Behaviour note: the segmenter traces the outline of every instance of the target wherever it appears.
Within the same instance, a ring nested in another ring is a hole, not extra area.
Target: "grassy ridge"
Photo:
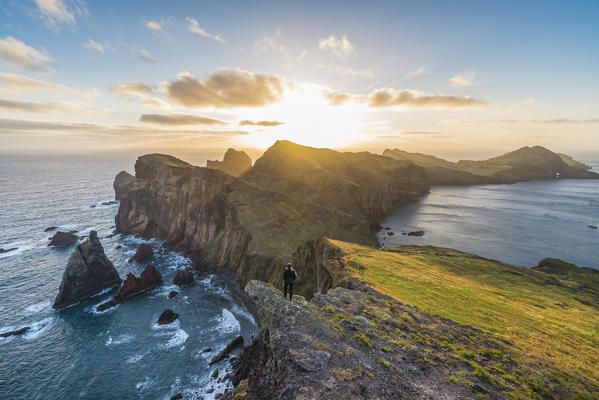
[[[415,305],[426,311],[496,334],[513,343],[524,357],[530,356],[550,360],[563,367],[583,374],[595,382],[599,382],[599,308],[596,293],[585,286],[596,285],[597,281],[590,280],[589,272],[579,269],[581,280],[569,269],[564,279],[556,275],[500,263],[453,250],[424,247],[405,247],[387,250],[378,250],[368,247],[337,241],[331,241],[344,251],[349,273],[377,290],[401,301]]]

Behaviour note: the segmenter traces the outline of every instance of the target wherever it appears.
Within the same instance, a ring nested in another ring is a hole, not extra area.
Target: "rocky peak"
[[[113,183],[113,187],[115,192],[115,200],[120,200],[127,196],[133,184],[135,177],[125,171],[120,171],[115,178]]]
[[[97,236],[96,231],[91,231],[87,240],[76,247],[69,259],[61,281],[58,294],[53,305],[55,309],[66,307],[84,300],[100,292],[105,289],[118,285],[121,281],[117,271],[112,263],[106,256],[103,248]]]
[[[229,148],[224,156],[223,161],[216,161],[208,160],[206,166],[207,168],[220,170],[234,177],[240,177],[252,168],[252,159],[244,152]]]

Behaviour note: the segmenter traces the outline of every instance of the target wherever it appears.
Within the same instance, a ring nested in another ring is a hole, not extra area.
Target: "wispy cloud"
[[[557,124],[555,125],[566,124],[580,124],[584,125],[589,124],[599,124],[599,118],[593,119],[579,119],[557,118],[551,119],[499,119],[493,120],[489,119],[485,120],[470,119],[456,120],[445,120],[440,122],[443,124],[545,124],[550,125]]]
[[[141,60],[146,62],[153,63],[158,61],[155,57],[150,54],[147,50],[143,49],[141,49],[138,56]]]
[[[47,64],[53,61],[50,56],[29,46],[21,41],[11,36],[6,36],[4,39],[0,39],[0,59],[7,65],[20,69],[37,72],[49,73],[53,71]]]
[[[143,114],[140,118],[140,122],[164,125],[226,125],[226,122],[213,118],[189,114]]]
[[[68,24],[73,25],[76,21],[76,16],[89,14],[88,13],[85,2],[82,0],[74,0],[70,1],[70,7],[68,7],[63,0],[34,0],[43,18],[48,26],[56,30],[60,30],[62,24]]]
[[[146,23],[146,27],[151,30],[155,31],[159,31],[162,30],[164,24],[158,21],[149,21]]]
[[[410,71],[407,75],[407,79],[412,79],[425,75],[429,74],[430,72],[426,70],[424,66],[422,66],[413,71]]]
[[[104,53],[104,45],[91,39],[88,39],[88,41],[84,43],[84,47],[97,51],[101,53]]]
[[[209,33],[199,26],[198,20],[188,17],[186,19],[188,23],[187,28],[189,31],[208,38],[212,39],[221,43],[226,44],[225,40],[220,33],[215,35]]]
[[[407,135],[437,135],[441,132],[435,131],[403,131],[402,134]]]
[[[137,81],[131,83],[118,85],[111,88],[110,91],[120,96],[128,98],[132,96],[147,95],[152,94],[153,90],[151,86]]]
[[[466,71],[468,72],[461,73],[456,75],[449,79],[449,82],[451,86],[456,87],[465,87],[472,86],[475,82],[475,72],[473,71]]]
[[[259,121],[243,120],[239,122],[239,126],[255,126],[270,127],[279,126],[285,124],[284,122],[276,121],[277,120],[269,121]]]
[[[254,46],[255,51],[262,52],[273,52],[277,53],[289,63],[297,63],[303,60],[308,53],[308,49],[291,49],[282,43],[283,40],[280,29],[277,29],[276,35],[274,37],[268,36],[264,36],[257,40]]]
[[[319,39],[319,48],[325,50],[329,50],[335,55],[342,58],[355,54],[356,52],[354,45],[350,42],[346,35],[343,35],[339,40],[335,35],[331,35],[327,38]]]
[[[20,101],[8,99],[0,99],[0,109],[2,110],[16,112],[43,113],[73,112],[80,113],[91,113],[93,112],[88,105],[80,102],[38,102]]]
[[[318,68],[342,75],[360,77],[370,79],[374,77],[373,71],[366,69],[354,69],[335,64],[319,64]]]
[[[67,86],[56,84],[42,80],[32,78],[21,75],[8,73],[0,73],[0,82],[3,88],[14,89],[18,91],[27,90],[49,91],[59,93],[75,93],[79,92],[78,90]]]
[[[259,107],[274,103],[280,100],[284,90],[289,85],[287,81],[276,75],[256,73],[240,70],[231,70],[223,69],[203,81],[188,73],[182,73],[173,81],[166,84],[167,97],[176,103],[190,107],[212,107],[221,108],[244,107]]]
[[[370,108],[402,107],[421,108],[454,108],[481,107],[489,105],[488,102],[472,98],[467,96],[463,97],[454,96],[439,94],[425,94],[408,90],[401,90],[390,88],[382,88],[374,91],[367,95],[362,95],[328,92],[323,92],[323,96],[328,100],[331,105],[340,105],[352,101],[358,103],[366,104]]]

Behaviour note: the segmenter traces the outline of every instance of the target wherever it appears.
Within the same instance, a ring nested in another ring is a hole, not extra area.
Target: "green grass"
[[[358,332],[357,332],[354,334],[354,338],[360,345],[368,347],[372,347],[372,344],[370,340],[367,336],[362,333]]]
[[[424,310],[498,335],[514,345],[514,349],[524,356],[548,359],[567,369],[578,371],[596,382],[599,378],[599,364],[596,359],[599,346],[599,306],[596,294],[597,288],[594,279],[599,279],[598,274],[575,267],[568,268],[563,275],[550,274],[524,268],[507,265],[453,250],[419,247],[407,247],[392,251],[377,250],[372,248],[333,240],[332,243],[341,248],[349,273],[379,291],[403,302],[415,305]],[[480,349],[478,355],[500,359],[505,356],[496,350]],[[458,353],[461,359],[468,360],[475,354]],[[413,323],[412,319],[407,314],[401,318],[408,323]],[[487,378],[486,371],[481,371],[481,379]],[[585,289],[584,284],[593,287]]]

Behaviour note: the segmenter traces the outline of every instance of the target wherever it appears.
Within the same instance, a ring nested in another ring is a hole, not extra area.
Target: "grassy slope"
[[[401,301],[415,305],[428,312],[434,313],[461,323],[494,333],[512,342],[524,355],[548,359],[568,369],[579,372],[599,383],[599,308],[597,297],[575,288],[582,286],[580,281],[570,279],[561,283],[555,279],[555,275],[507,265],[448,249],[421,248],[413,247],[396,249],[401,252],[380,250],[338,241],[332,241],[344,251],[350,273],[376,289]],[[545,284],[551,281],[555,284]]]

